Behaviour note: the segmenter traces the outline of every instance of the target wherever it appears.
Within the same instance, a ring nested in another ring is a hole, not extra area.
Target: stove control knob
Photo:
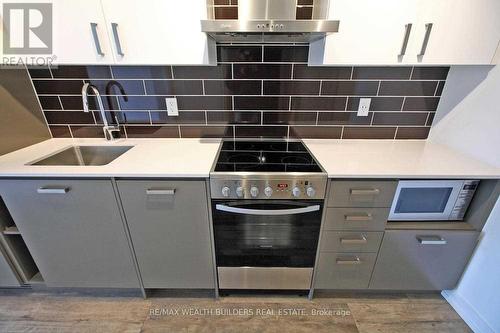
[[[222,196],[227,197],[230,195],[230,188],[228,186],[224,186],[221,191],[222,195]]]
[[[308,188],[307,186],[306,193],[308,197],[314,197],[316,193],[315,189],[311,186],[309,186]]]
[[[236,193],[237,197],[241,198],[242,197],[244,196],[244,188],[240,186],[239,185],[236,189]]]
[[[273,193],[273,189],[269,186],[267,186],[264,190],[264,195],[265,193],[266,197],[271,197],[272,193]]]
[[[253,185],[250,189],[250,193],[253,198],[254,196],[254,198],[258,196],[259,192],[258,188],[254,186]]]
[[[299,197],[301,194],[300,188],[296,186],[292,189],[292,195],[295,197]]]

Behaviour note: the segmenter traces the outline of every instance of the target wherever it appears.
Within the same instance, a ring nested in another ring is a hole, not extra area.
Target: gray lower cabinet
[[[125,213],[144,286],[150,288],[215,288],[214,265],[211,247],[206,184],[201,180],[173,181],[155,181],[119,180],[118,187]]]
[[[453,288],[460,277],[475,247],[479,232],[473,231],[427,230],[386,230],[370,283],[370,289],[395,290],[441,290]]]
[[[46,284],[53,287],[98,287],[121,288],[139,288],[139,282],[133,263],[131,250],[128,242],[111,181],[107,180],[0,180],[0,194],[6,205],[37,265]]]

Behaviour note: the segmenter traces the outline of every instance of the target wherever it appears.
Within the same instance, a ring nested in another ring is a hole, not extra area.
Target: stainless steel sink
[[[61,151],[33,162],[29,163],[29,165],[41,165],[48,166],[46,165],[59,166],[99,166],[108,164],[132,148],[134,146],[72,146]]]

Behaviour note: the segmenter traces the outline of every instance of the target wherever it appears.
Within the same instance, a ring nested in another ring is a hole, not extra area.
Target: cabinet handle
[[[361,235],[361,237],[359,238],[340,238],[340,243],[343,244],[365,244],[367,243],[367,239],[365,235]]]
[[[350,189],[350,194],[353,195],[378,195],[380,192],[380,190],[378,189]]]
[[[372,215],[367,213],[368,214],[360,215],[344,215],[345,222],[346,221],[370,221],[373,219]]]
[[[174,195],[176,190],[174,189],[147,189],[146,192],[147,195]]]
[[[443,238],[439,236],[418,236],[416,237],[419,243],[423,245],[446,245],[447,243],[447,241]]]
[[[418,56],[422,56],[425,54],[427,46],[430,36],[433,24],[434,23],[429,23],[425,24],[426,31],[423,42],[421,48],[420,52],[418,55]]]
[[[117,28],[118,26],[118,24],[116,23],[112,23],[112,29],[115,43],[117,55],[124,56],[124,54],[122,50],[120,41]]]
[[[337,258],[336,260],[336,264],[341,265],[354,265],[361,264],[362,262],[362,261],[359,257],[355,257],[354,259],[351,258],[347,259]]]
[[[103,56],[105,55],[102,50],[99,39],[97,31],[97,23],[90,23],[92,34],[96,50],[97,54],[101,56]]]
[[[37,189],[37,193],[42,194],[65,194],[69,192],[71,188],[67,187],[41,187]]]
[[[403,41],[399,55],[400,56],[401,56],[405,55],[409,39],[411,31],[412,25],[413,24],[409,23],[405,25],[405,32]]]

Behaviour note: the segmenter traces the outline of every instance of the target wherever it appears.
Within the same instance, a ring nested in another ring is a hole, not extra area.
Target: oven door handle
[[[216,204],[216,209],[220,211],[228,212],[232,213],[250,215],[287,215],[300,214],[318,211],[320,210],[320,205],[313,205],[305,207],[290,209],[267,210],[253,209],[241,208],[237,207],[233,207],[221,204]]]

